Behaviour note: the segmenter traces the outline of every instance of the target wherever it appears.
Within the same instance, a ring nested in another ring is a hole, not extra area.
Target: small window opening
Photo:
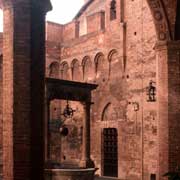
[[[110,20],[112,20],[116,19],[116,0],[112,0],[110,6]]]
[[[150,179],[151,180],[156,180],[156,174],[151,174]]]

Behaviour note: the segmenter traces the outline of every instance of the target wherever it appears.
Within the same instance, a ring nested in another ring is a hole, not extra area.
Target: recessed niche
[[[151,180],[156,180],[156,174],[151,174],[150,179]]]

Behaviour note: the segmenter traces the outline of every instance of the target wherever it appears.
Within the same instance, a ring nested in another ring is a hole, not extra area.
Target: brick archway
[[[162,0],[147,0],[147,2],[151,11],[153,18],[156,30],[157,35],[157,39],[162,41],[163,39],[163,41],[168,40],[172,40],[172,36],[169,23],[168,22],[168,18],[165,10],[164,5]]]

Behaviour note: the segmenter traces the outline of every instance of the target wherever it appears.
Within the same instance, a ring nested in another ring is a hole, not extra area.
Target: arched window
[[[109,121],[110,119],[110,112],[111,114],[110,110],[111,112],[111,107],[112,107],[111,103],[107,103],[107,104],[104,108],[102,114],[101,120],[104,121]]]
[[[123,67],[123,63],[121,59],[119,57],[118,52],[114,49],[110,51],[108,56],[109,66],[109,77],[111,78],[113,76],[117,76],[122,77]]]
[[[82,62],[83,76],[83,80],[86,82],[90,81],[94,78],[94,74],[91,60],[90,59],[87,55],[86,57],[84,57]]]
[[[67,63],[68,62],[63,62],[61,65],[61,79],[68,80],[70,80],[70,76],[69,67]]]
[[[108,62],[105,58],[105,57],[102,53],[98,53],[95,57],[95,65],[96,79],[102,79],[104,81],[108,79],[108,73],[109,69],[108,71],[109,67]]]
[[[110,4],[110,20],[112,20],[116,19],[116,0],[112,0]]]
[[[49,77],[54,78],[59,78],[59,63],[58,62],[54,62],[50,64],[49,69]]]
[[[72,69],[72,79],[75,81],[82,81],[82,71],[81,71],[79,63],[77,59],[74,59],[72,62],[72,67],[71,65]]]

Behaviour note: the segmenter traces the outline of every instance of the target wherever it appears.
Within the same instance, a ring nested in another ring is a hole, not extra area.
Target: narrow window
[[[54,78],[58,78],[59,76],[59,64],[56,62],[54,62],[50,65],[49,70],[50,70],[49,73],[49,77]]]
[[[74,60],[72,63],[72,80],[75,81],[81,81],[82,79],[82,72],[80,68],[80,66],[78,60]]]
[[[110,20],[112,20],[116,19],[116,0],[112,0],[110,4]]]

